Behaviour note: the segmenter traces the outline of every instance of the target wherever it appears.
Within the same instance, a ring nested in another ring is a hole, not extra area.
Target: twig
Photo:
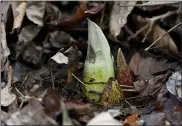
[[[25,97],[15,86],[15,89],[22,98],[26,98]]]
[[[54,90],[55,88],[55,84],[54,83],[52,71],[52,67],[50,67],[51,80]]]
[[[25,77],[23,81],[20,86],[21,88],[23,86],[25,82],[28,78],[28,77],[30,74],[29,72]]]
[[[125,97],[125,101],[129,106],[133,106],[130,102],[126,100],[126,99]]]
[[[12,66],[9,66],[8,79],[7,87],[10,88],[11,87],[12,75]]]
[[[148,22],[146,25],[137,31],[136,32],[135,34],[129,37],[128,38],[129,41],[131,38],[136,38],[142,31],[146,30],[147,26],[148,28]]]
[[[145,51],[147,51],[155,44],[165,36],[174,29],[178,26],[182,24],[182,22],[178,23],[178,24],[174,26],[170,29],[163,35],[153,42],[149,47],[145,48]]]
[[[137,92],[136,89],[122,89],[122,91],[127,92],[125,91],[130,92]]]
[[[129,88],[136,88],[133,86],[121,85],[118,86]]]
[[[105,11],[105,7],[106,1],[104,4],[104,8],[102,9],[102,13],[100,21],[100,27],[102,24],[104,19]]]
[[[149,28],[144,36],[143,40],[142,38],[142,43],[144,43],[147,38],[147,37],[151,31],[154,24],[154,22],[148,22],[149,26]]]
[[[72,73],[72,76],[76,79],[82,84],[86,86],[88,86],[77,77]]]

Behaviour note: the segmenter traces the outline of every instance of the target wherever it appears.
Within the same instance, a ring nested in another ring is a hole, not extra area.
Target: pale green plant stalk
[[[109,45],[107,40],[101,29],[93,22],[88,19],[88,47],[86,60],[84,65],[83,80],[83,82],[88,86],[83,85],[85,95],[91,100],[98,101],[100,97],[100,95],[105,87],[107,82],[110,77],[114,77],[114,72],[113,59],[111,54]]]

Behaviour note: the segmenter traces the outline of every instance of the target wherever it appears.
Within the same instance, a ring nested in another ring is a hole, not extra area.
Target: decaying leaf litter
[[[156,2],[150,1],[146,2],[136,1],[97,2],[79,1],[72,2],[66,1],[53,2],[43,1],[26,1],[12,2],[9,1],[0,3],[1,15],[1,100],[1,123],[5,125],[73,125],[174,125],[182,125],[181,116],[182,107],[181,82],[181,63],[182,59],[181,50],[181,7],[180,2]]]

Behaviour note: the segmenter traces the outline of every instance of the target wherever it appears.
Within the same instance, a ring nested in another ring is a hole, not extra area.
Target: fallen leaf
[[[22,59],[28,63],[29,64],[36,65],[38,66],[40,64],[42,55],[43,53],[43,47],[42,45],[35,42],[30,42],[30,43],[26,49],[22,52]]]
[[[103,112],[97,115],[87,123],[87,126],[92,125],[122,125],[122,123],[118,121],[111,116],[109,112]]]
[[[66,56],[62,53],[58,51],[53,57],[50,58],[59,64],[68,64],[68,57]]]
[[[16,57],[18,57],[28,46],[32,40],[36,37],[40,30],[40,28],[39,28],[34,25],[30,24],[31,25],[28,25],[24,27],[23,27],[18,36],[18,41],[15,47]]]
[[[75,102],[77,101],[73,102],[75,101],[66,101],[65,104],[67,109],[70,110],[79,110],[90,109],[88,108],[92,105],[89,104],[85,104],[80,102]]]
[[[141,117],[142,120],[143,118],[145,125],[165,125],[165,114],[162,112],[158,113],[156,113],[152,114],[154,113],[146,115],[145,115]]]
[[[167,75],[157,75],[159,76],[155,76],[150,78],[144,83],[143,82],[143,86],[142,84],[139,86],[143,88],[140,88],[139,92],[139,94],[140,96],[153,95],[155,92],[156,91],[162,87],[163,84],[164,86],[165,80],[165,76]],[[138,90],[139,88],[136,87],[138,86],[135,82],[134,85]]]
[[[24,18],[25,12],[26,12],[27,2],[15,2],[15,1],[11,3],[12,5],[13,10],[15,19],[14,20],[13,25],[13,29],[12,30],[19,28],[21,28],[22,23]],[[18,13],[17,15],[15,14]]]
[[[12,93],[11,93],[10,89],[11,91],[11,87],[12,75],[12,69],[10,65],[9,67],[8,80],[7,84],[5,88],[1,89],[1,105],[4,106],[8,106],[15,101],[16,97],[16,95]]]
[[[135,53],[132,57],[129,63],[129,66],[132,71],[136,74],[138,72],[139,62],[140,62],[142,57],[141,56],[139,53]]]
[[[178,55],[179,51],[178,53],[178,48],[177,48],[175,43],[169,34],[166,35],[155,44],[154,46],[158,47],[162,47],[164,48],[163,53],[168,54]],[[166,31],[159,26],[158,24],[154,24],[150,32],[147,36],[147,38],[146,38],[149,43],[152,43],[159,38],[165,34],[166,34]],[[135,16],[137,17],[133,17],[138,25],[136,25],[138,30],[140,29],[147,24],[147,20],[144,18],[140,16]],[[141,36],[144,37],[148,29],[146,29],[141,32]],[[149,24],[151,23],[150,21]]]
[[[138,126],[139,124],[138,123],[139,117],[138,119],[138,114],[134,114],[128,117],[128,118],[124,120],[123,124],[125,125],[134,126]]]
[[[27,1],[27,5],[26,14],[29,20],[36,24],[37,24],[37,25],[42,27],[44,24],[44,20],[43,22],[46,5],[46,2],[44,1]]]
[[[59,106],[61,105],[60,102],[61,99],[58,95],[55,89],[51,88],[49,88],[43,93],[42,100],[43,105],[44,103],[45,111],[46,113],[51,116],[57,112],[59,112],[61,107]]]
[[[182,71],[180,70],[181,71],[177,71],[171,75],[166,83],[167,88],[170,93],[174,95],[181,101],[182,99],[182,93],[181,78],[182,80],[181,73]]]
[[[117,80],[116,80],[113,78],[109,78],[109,79],[106,86],[105,87],[102,94],[100,98],[100,104],[104,106],[105,107],[111,107],[117,105],[121,105],[122,107],[124,100],[123,92],[118,83]]]
[[[2,52],[2,56],[5,58],[9,57],[7,56],[10,55],[10,51],[7,45],[6,32],[5,28],[6,30],[4,22],[1,22],[1,37],[2,35],[1,40]]]
[[[62,14],[58,7],[53,4],[50,3],[46,3],[45,16],[45,22],[49,24],[57,25],[59,20],[61,20],[62,16]]]
[[[166,119],[172,124],[170,125],[182,125],[182,120],[181,119],[182,115],[182,111],[176,111],[173,107],[173,105],[171,99],[169,99],[165,104],[165,110],[164,111]]]
[[[61,18],[63,18],[59,23],[59,25],[64,25],[71,26],[79,22],[80,21],[81,21],[95,14],[96,14],[104,8],[104,4],[100,3],[101,4],[97,4],[97,3],[92,5],[92,6],[89,7],[91,8],[86,8],[85,4],[84,2],[80,2],[80,6],[79,7],[76,11],[76,15],[74,10],[72,14],[68,14],[72,16],[68,16],[65,14],[67,16],[63,17]]]
[[[1,106],[8,106],[15,101],[16,97],[16,95],[10,92],[10,87],[6,86],[5,88],[1,89]]]
[[[57,31],[53,31],[49,33],[50,38],[49,39],[49,40],[51,43],[53,47],[60,48],[66,48],[70,46],[72,41],[74,41],[74,40],[71,36],[71,35],[63,31],[59,31],[55,30]]]
[[[115,38],[115,37],[119,35],[120,32],[122,27],[126,24],[128,15],[130,14],[134,7],[133,5],[137,4],[136,3],[136,1],[115,1],[111,12],[109,26],[111,35]],[[126,6],[129,5],[132,4],[132,6]]]
[[[132,57],[129,64],[130,65],[129,67],[133,70],[135,75],[139,75],[139,78],[145,80],[146,80],[151,77],[153,76],[153,74],[163,71],[165,71],[170,68],[173,69],[175,68],[172,65],[172,63],[168,63],[168,61],[167,60],[163,58],[159,59],[152,56],[147,55],[149,56],[140,55],[139,53],[135,53]]]
[[[9,125],[58,125],[53,119],[46,115],[45,111],[44,113],[44,109],[43,107],[39,101],[35,99],[31,99],[27,102],[29,102],[28,105],[26,105],[23,109],[12,114],[10,118],[7,121],[6,119],[6,124]]]

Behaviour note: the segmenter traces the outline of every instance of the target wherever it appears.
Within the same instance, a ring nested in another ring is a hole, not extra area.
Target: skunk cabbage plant
[[[114,61],[110,51],[110,47],[106,38],[99,26],[97,25],[93,22],[88,19],[88,46],[87,55],[84,66],[83,78],[83,82],[85,83],[83,86],[84,92],[88,99],[93,101],[98,102],[100,98],[100,96],[107,83],[107,82],[110,77],[114,77],[114,66],[113,61]]]

